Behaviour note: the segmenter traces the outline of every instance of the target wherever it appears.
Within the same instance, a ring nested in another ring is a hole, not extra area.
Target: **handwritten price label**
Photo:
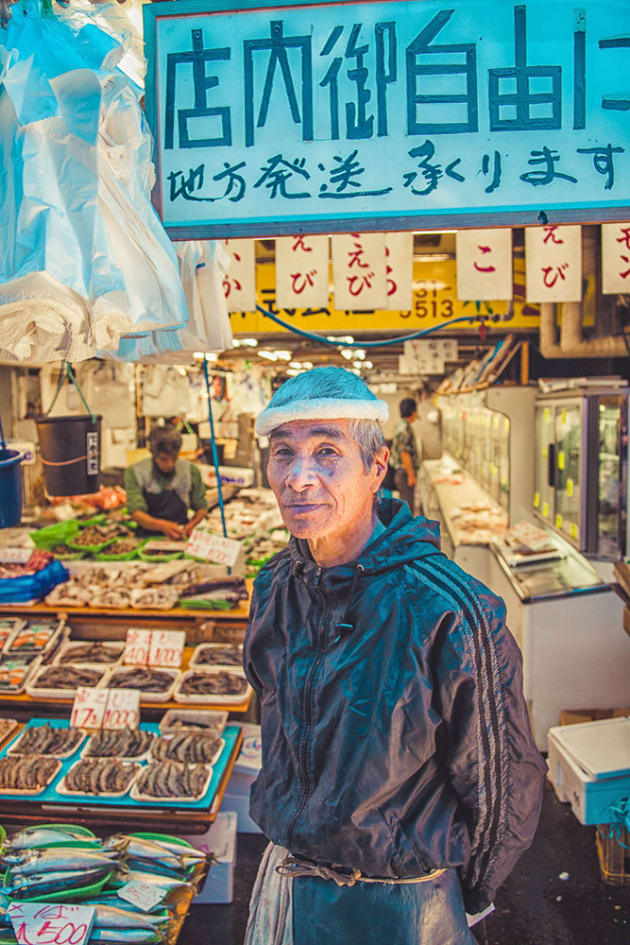
[[[16,938],[18,945],[83,945],[88,939],[94,919],[95,911],[94,907],[48,903],[13,903],[8,904],[7,910]]]
[[[108,694],[107,706],[104,714],[102,726],[105,729],[137,728],[140,720],[140,695],[138,690],[130,689],[113,689],[104,691]]]
[[[70,720],[70,727],[97,729],[101,729],[108,699],[108,690],[88,687],[78,687],[73,704]]]
[[[127,631],[125,649],[123,659],[124,664],[144,665],[148,664],[149,658],[151,636],[152,632],[149,630],[131,628]]]
[[[117,890],[117,895],[121,898],[137,906],[143,911],[148,911],[161,902],[164,896],[164,889],[159,887],[150,885],[139,881],[134,880],[127,883]]]
[[[222,564],[231,567],[235,565],[241,549],[241,542],[235,540],[217,536],[199,529],[194,529],[186,548],[186,553],[194,557]]]
[[[179,668],[181,665],[186,635],[185,631],[169,630],[153,630],[151,636],[148,665],[153,666]]]

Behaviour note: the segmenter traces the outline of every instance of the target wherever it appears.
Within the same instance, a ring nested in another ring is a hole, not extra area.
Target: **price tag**
[[[108,689],[104,690],[108,695],[107,706],[103,717],[102,728],[109,729],[137,728],[140,720],[140,694],[138,690],[120,688],[122,689]]]
[[[576,539],[578,538],[578,529],[577,524],[573,523],[572,523],[570,527],[570,532],[571,538]]]
[[[546,407],[545,407],[543,412],[544,422],[546,423],[550,422],[551,417],[551,413],[550,408]]]
[[[563,522],[563,517],[562,515],[558,513],[555,517],[555,524],[557,528],[562,528]]]
[[[241,542],[235,540],[217,536],[199,529],[194,529],[186,548],[186,553],[194,557],[234,567],[241,550]]]
[[[130,628],[127,632],[123,662],[126,664],[143,665],[147,665],[149,660],[150,645],[151,635],[152,631],[142,629]]]
[[[561,416],[561,423],[566,426],[567,420],[567,413],[566,411],[562,411]]]
[[[538,508],[540,505],[540,493],[535,491],[533,499],[533,504],[534,508]]]
[[[544,502],[542,508],[542,513],[543,517],[547,518],[549,514],[549,506],[548,502]]]
[[[150,666],[179,668],[181,665],[186,635],[185,631],[169,630],[154,630],[151,634],[149,657],[148,661]]]
[[[88,687],[78,687],[73,704],[70,720],[70,727],[97,729],[101,728],[108,700],[108,690]]]
[[[565,455],[564,451],[558,451],[557,458],[557,466],[559,470],[564,470],[565,466]]]
[[[134,880],[127,883],[117,890],[117,895],[121,898],[137,906],[143,911],[147,912],[160,902],[161,902],[164,896],[164,889],[160,887]]]
[[[574,481],[570,478],[566,480],[566,492],[568,497],[571,498],[574,492]]]
[[[8,905],[7,910],[18,945],[82,945],[88,940],[95,915],[95,907],[70,904],[25,902],[21,903],[13,902]]]

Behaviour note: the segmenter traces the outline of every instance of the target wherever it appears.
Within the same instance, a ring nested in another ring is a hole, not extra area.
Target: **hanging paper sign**
[[[103,718],[102,728],[115,730],[127,728],[137,729],[140,719],[140,694],[137,689],[104,689],[108,696],[106,709]]]
[[[241,542],[211,534],[200,529],[194,529],[186,548],[186,554],[199,558],[232,567],[235,565],[242,550]]]
[[[133,628],[130,628],[127,632],[123,660],[124,664],[144,665],[148,664],[150,648],[151,631]]]
[[[622,294],[630,292],[630,222],[625,223],[601,224],[602,264],[602,294]]]
[[[70,720],[70,726],[77,728],[89,728],[97,729],[101,728],[107,704],[108,696],[108,690],[89,687],[78,687],[74,700]]]
[[[512,250],[512,232],[510,228],[497,228],[480,230],[457,230],[456,236],[457,278],[457,298],[462,301],[499,300],[513,299]]]
[[[581,226],[544,225],[537,227],[527,227],[525,232],[526,266],[526,297],[528,302],[576,302],[582,299],[582,273]]]
[[[386,308],[390,310],[409,311],[412,306],[413,260],[413,233],[387,233],[385,244],[387,301]]]
[[[151,635],[149,655],[149,666],[180,668],[185,644],[186,635],[185,631],[171,630],[154,630]]]
[[[11,902],[7,907],[7,914],[11,922],[18,945],[83,945],[89,937],[95,915],[95,907],[71,904],[25,902],[21,903]]]
[[[230,265],[223,279],[223,287],[229,313],[238,312],[253,312],[256,308],[255,255],[254,239],[228,239],[225,244],[230,258]]]
[[[329,301],[329,245],[327,236],[307,236],[303,235],[279,238],[275,240],[276,304],[282,308],[325,308]]]
[[[116,891],[118,897],[137,906],[144,912],[148,912],[155,906],[163,900],[165,895],[164,888],[155,885],[151,885],[136,880],[127,883]]]
[[[386,307],[387,301],[385,247],[385,234],[350,233],[331,237],[332,248],[335,308],[345,310],[363,310]]]
[[[431,338],[433,339],[404,341],[403,354],[399,359],[399,371],[403,374],[415,374],[419,375],[444,373],[445,367],[445,362],[457,360],[458,354],[456,339],[445,339]]]

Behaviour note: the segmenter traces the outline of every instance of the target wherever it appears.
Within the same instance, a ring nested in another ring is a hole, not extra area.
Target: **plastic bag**
[[[68,570],[58,561],[54,561],[36,574],[17,578],[0,579],[0,603],[17,603],[40,599],[47,595],[51,590],[59,584],[68,581],[70,576]]]

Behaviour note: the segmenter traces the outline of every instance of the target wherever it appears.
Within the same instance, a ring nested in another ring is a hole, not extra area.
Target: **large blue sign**
[[[447,5],[436,0],[310,3],[276,0],[263,7],[258,0],[239,0],[239,10],[224,1],[187,0],[144,5],[148,66],[146,102],[157,147],[156,203],[167,230],[176,238],[468,226],[621,219],[627,218],[630,202],[630,14],[629,0],[572,2],[560,0],[514,4],[503,0],[467,0]]]

